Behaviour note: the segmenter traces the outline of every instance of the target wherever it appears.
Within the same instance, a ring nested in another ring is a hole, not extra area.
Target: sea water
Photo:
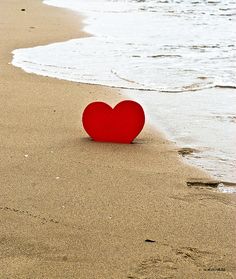
[[[45,4],[72,9],[85,15],[85,31],[94,36],[26,49],[19,49],[14,51],[13,65],[23,68],[27,72],[78,82],[105,85],[120,88],[124,94],[140,102],[144,107],[150,123],[155,127],[165,132],[168,138],[175,142],[180,146],[192,148],[197,151],[187,157],[188,161],[203,168],[222,181],[236,182],[236,77],[235,73],[236,49],[236,37],[234,33],[236,29],[236,1],[230,0],[177,0],[109,0],[44,0]]]

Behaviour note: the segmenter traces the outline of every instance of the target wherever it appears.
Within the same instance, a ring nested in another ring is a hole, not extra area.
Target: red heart
[[[141,131],[144,125],[145,121],[145,115],[143,109],[139,103],[133,101],[125,100],[116,105],[113,109],[107,104],[103,102],[94,102],[89,104],[85,109],[83,113],[82,120],[84,128],[91,138],[92,138],[96,141],[104,142],[131,143],[134,139]]]

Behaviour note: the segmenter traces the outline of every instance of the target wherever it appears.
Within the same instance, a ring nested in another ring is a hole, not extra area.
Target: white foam
[[[157,1],[149,1],[145,3],[132,1],[78,0],[48,0],[44,3],[69,8],[83,12],[87,17],[85,30],[96,36],[83,39],[79,39],[47,46],[34,48],[23,51],[19,50],[14,52],[15,56],[13,61],[14,65],[22,67],[27,71],[74,81],[93,83],[120,87],[170,91],[175,92],[213,87],[219,81],[224,84],[229,81],[236,85],[236,78],[233,70],[235,41],[231,32],[235,26],[234,22],[219,16],[215,19],[217,15],[217,9],[201,5],[194,5],[195,13],[189,11],[191,5],[170,4],[166,5]],[[216,13],[215,17],[209,16],[209,12]],[[199,77],[206,77],[206,79],[199,79]],[[202,16],[202,10],[206,15]]]

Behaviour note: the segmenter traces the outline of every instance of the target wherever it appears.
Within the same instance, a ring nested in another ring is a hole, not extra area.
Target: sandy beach
[[[236,274],[236,265],[235,233],[236,225],[235,211],[236,200],[235,195],[222,194],[205,187],[187,186],[188,182],[204,183],[212,179],[205,173],[183,163],[177,147],[170,144],[164,136],[153,131],[147,124],[133,144],[129,145],[101,143],[94,142],[89,139],[82,127],[81,116],[86,105],[96,100],[103,101],[113,105],[124,99],[120,92],[106,87],[81,84],[28,74],[10,64],[13,49],[36,46],[86,36],[81,30],[83,26],[82,20],[77,13],[44,5],[38,0],[12,0],[2,1],[0,12],[0,125],[0,184],[1,188],[0,203],[0,279],[76,278],[81,279],[163,278],[168,279],[233,279]]]

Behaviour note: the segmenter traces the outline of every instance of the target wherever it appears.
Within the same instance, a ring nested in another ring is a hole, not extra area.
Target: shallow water
[[[195,148],[198,152],[186,157],[193,163],[205,169],[221,180],[235,181],[236,151],[235,139],[236,135],[236,78],[235,74],[236,46],[236,39],[232,32],[236,29],[236,1],[164,1],[86,0],[47,0],[43,3],[78,10],[86,15],[86,31],[95,36],[27,49],[14,50],[13,64],[29,72],[73,81],[107,85],[121,88],[125,88],[124,93],[139,101],[144,105],[149,119],[154,126],[164,131],[168,137],[181,146]]]
[[[150,123],[164,132],[168,138],[182,147],[193,149],[193,153],[186,155],[185,158],[194,165],[202,167],[218,179],[222,181],[236,181],[235,171],[236,163],[236,92],[232,92],[232,90],[226,89],[222,92],[222,89],[208,89],[197,92],[193,92],[176,94],[154,94],[150,92],[136,92],[132,91],[126,92],[129,96],[139,101],[145,108],[145,110],[148,114]],[[223,93],[226,97],[222,98]]]
[[[120,87],[146,89],[150,90],[178,92],[196,90],[218,86],[236,86],[236,77],[234,72],[235,54],[235,38],[232,31],[236,26],[236,2],[223,0],[224,4],[217,2],[190,4],[184,1],[177,3],[173,1],[140,1],[74,0],[46,0],[46,4],[70,8],[85,13],[87,17],[85,30],[96,36],[80,40],[73,40],[65,43],[53,44],[47,47],[40,47],[24,53],[24,67],[29,70],[44,74],[45,70],[50,76],[77,81],[115,86]]]

